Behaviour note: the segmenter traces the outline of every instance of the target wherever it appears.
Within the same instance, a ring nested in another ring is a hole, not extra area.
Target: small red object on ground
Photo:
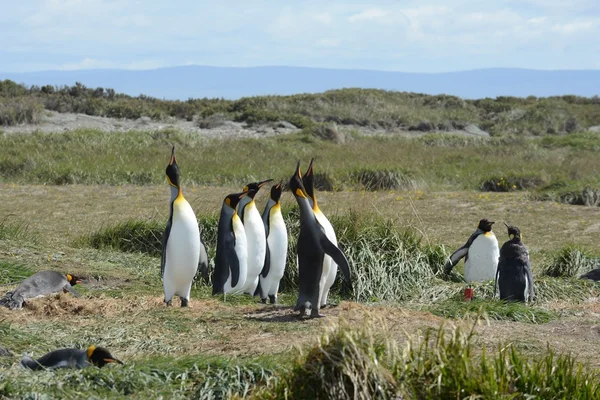
[[[473,288],[465,288],[464,291],[464,300],[467,301],[471,301],[473,297]]]

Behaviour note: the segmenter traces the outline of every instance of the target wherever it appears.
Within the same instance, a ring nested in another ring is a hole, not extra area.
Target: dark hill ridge
[[[79,81],[89,87],[111,87],[118,92],[136,96],[142,94],[163,99],[214,98],[237,99],[242,97],[262,95],[287,95],[301,93],[313,93],[342,88],[370,88],[430,94],[447,94],[469,99],[503,96],[527,97],[531,95],[538,97],[565,95],[573,95],[589,97],[600,94],[600,70],[558,70],[552,71],[520,69],[486,69],[441,73],[411,73],[384,71],[272,66],[262,67],[232,67],[182,66],[147,70],[129,70],[107,69],[67,71],[51,71],[20,73],[0,73],[0,79],[8,79],[28,85],[72,85]]]

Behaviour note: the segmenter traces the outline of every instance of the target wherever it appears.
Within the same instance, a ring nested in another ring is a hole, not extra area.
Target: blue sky
[[[276,65],[371,69],[413,72],[435,72],[498,67],[516,67],[542,69],[600,69],[600,0],[568,0],[420,1],[295,1],[214,1],[172,0],[168,1],[112,0],[0,0],[0,72],[19,72],[56,69],[120,68],[141,69],[181,65],[249,66]]]

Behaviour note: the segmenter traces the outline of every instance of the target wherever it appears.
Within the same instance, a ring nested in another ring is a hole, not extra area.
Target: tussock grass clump
[[[20,282],[28,277],[34,273],[30,268],[25,265],[6,262],[0,262],[0,285],[16,284]]]
[[[29,124],[36,124],[40,122],[44,112],[44,108],[43,105],[34,99],[28,98],[18,98],[4,99],[0,96],[0,126],[11,126],[28,123]]]
[[[487,179],[481,184],[481,190],[491,192],[506,192],[531,189],[538,188],[545,184],[545,180],[538,176],[515,176],[509,175],[507,176],[495,177]]]
[[[578,277],[591,270],[600,267],[600,258],[594,257],[586,251],[577,247],[568,245],[558,251],[551,261],[544,266],[542,272],[545,275],[553,277],[574,278]]]
[[[323,140],[330,141],[337,144],[343,144],[346,139],[345,135],[342,131],[338,130],[336,123],[330,123],[328,124],[318,124],[310,127],[305,130],[313,136]]]
[[[467,332],[457,328],[433,330],[427,330],[423,336],[410,336],[405,345],[400,348],[391,336],[368,327],[357,328],[346,323],[325,334],[316,345],[300,356],[291,370],[270,388],[256,392],[254,397],[262,399],[293,398],[364,399],[379,398],[383,399],[406,398],[424,399],[489,398],[528,398],[533,396],[543,398],[571,398],[592,399],[600,394],[600,378],[597,373],[588,370],[569,355],[556,355],[549,347],[540,358],[530,359],[513,346],[500,346],[490,354],[484,349],[475,348],[474,328]]]
[[[13,240],[28,239],[35,242],[36,237],[31,230],[28,223],[17,221],[11,220],[12,214],[9,214],[0,219],[0,240]]]
[[[213,129],[224,125],[227,120],[226,116],[220,113],[216,113],[205,117],[198,118],[196,124],[199,128],[204,129]]]
[[[415,179],[412,178],[411,174],[402,171],[389,169],[365,169],[356,170],[352,175],[354,181],[363,186],[367,191],[390,190],[407,190],[416,189],[418,185]]]
[[[161,240],[165,227],[165,223],[160,223],[156,221],[131,220],[112,226],[106,226],[88,236],[83,238],[80,244],[87,245],[93,248],[100,249],[110,248],[122,251],[135,253],[139,252],[159,257],[161,254]]]
[[[428,308],[430,312],[441,317],[458,319],[470,316],[476,316],[483,315],[488,318],[494,320],[504,320],[537,324],[545,323],[558,318],[558,315],[542,308],[529,306],[521,303],[513,303],[501,301],[477,300],[466,302],[461,299],[453,299],[435,304]]]
[[[600,188],[587,187],[579,191],[571,191],[558,194],[559,202],[568,204],[577,205],[582,205],[595,207],[600,206]]]

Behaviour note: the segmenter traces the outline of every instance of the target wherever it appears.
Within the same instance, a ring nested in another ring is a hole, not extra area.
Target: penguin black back
[[[528,250],[522,242],[520,229],[515,226],[510,226],[505,223],[508,232],[509,240],[505,242],[500,250],[500,255],[496,277],[496,283],[500,293],[500,299],[503,300],[525,302],[528,294],[530,300],[534,299],[534,287]]]

